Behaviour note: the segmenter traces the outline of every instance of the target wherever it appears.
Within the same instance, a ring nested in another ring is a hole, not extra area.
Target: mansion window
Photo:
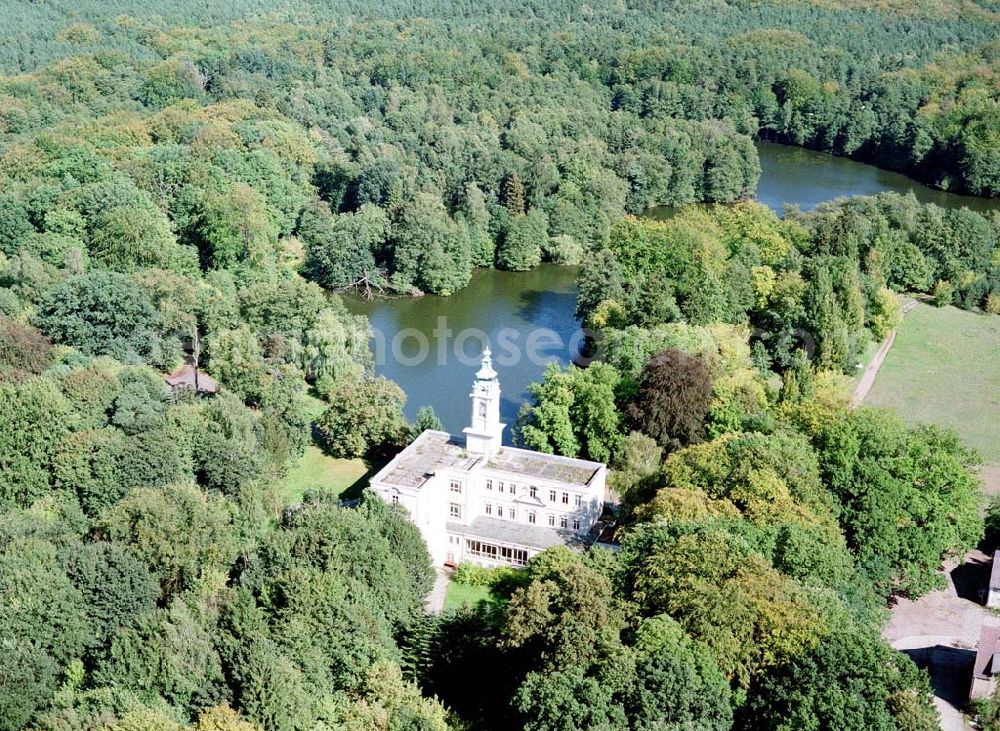
[[[498,491],[502,493],[504,492],[504,484],[501,480],[498,484]]]
[[[399,504],[399,494],[397,490],[392,490],[390,496],[390,500],[393,505]]]
[[[511,547],[501,546],[480,541],[466,539],[466,554],[483,558],[494,561],[502,562],[517,566],[523,566],[527,564],[528,556],[526,550]]]
[[[450,517],[462,518],[462,509],[460,504],[454,503],[450,503],[449,505]]]
[[[579,518],[575,518],[573,521],[573,530],[579,531],[581,528],[581,522]]]
[[[560,528],[564,529],[568,527],[568,519],[566,515],[560,517]]]
[[[456,480],[450,480],[450,491],[456,493],[462,493],[462,486],[460,481]]]
[[[492,515],[492,511],[493,507],[491,503],[486,503],[485,506],[485,513],[488,515]]]
[[[556,491],[554,490],[550,490],[549,493],[549,501],[551,502],[555,502],[556,500]]]
[[[528,522],[531,524],[535,524],[536,520],[536,513],[534,512],[529,512],[528,515]]]
[[[512,507],[508,507],[508,517],[512,520],[516,518],[516,512],[514,508]]]
[[[515,495],[516,493],[516,484],[512,483],[511,482],[508,486],[508,490],[510,494]]]
[[[555,526],[555,516],[549,513],[548,518],[548,524],[551,528]]]
[[[582,503],[582,499],[581,495],[575,495],[574,501],[575,507],[580,508]]]
[[[536,498],[537,496],[537,487],[535,486],[530,486],[529,491],[529,493],[531,498]]]
[[[493,487],[493,483],[492,479],[487,479],[486,482],[486,489],[492,491]]]
[[[562,497],[561,501],[564,505],[569,503],[569,495],[567,492],[563,492],[561,497]]]

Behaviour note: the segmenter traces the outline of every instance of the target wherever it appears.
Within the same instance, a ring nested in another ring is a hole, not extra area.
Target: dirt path
[[[425,611],[429,614],[439,614],[443,611],[445,603],[449,581],[449,576],[443,569],[437,568],[434,585],[431,591],[425,599]]]
[[[893,330],[885,339],[874,357],[859,380],[851,399],[852,406],[857,406],[861,404],[873,385],[877,375],[896,338],[896,330]],[[910,299],[903,304],[901,311],[903,318],[918,304],[918,300]]]
[[[984,493],[988,496],[1000,494],[1000,464],[986,464],[981,468],[980,477],[983,483]]]

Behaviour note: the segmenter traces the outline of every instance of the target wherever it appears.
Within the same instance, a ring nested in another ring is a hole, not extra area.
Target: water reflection
[[[945,208],[967,207],[973,210],[983,212],[1000,208],[1000,200],[958,195],[926,186],[904,175],[841,157],[781,144],[760,141],[756,143],[762,171],[755,198],[780,214],[785,205],[796,205],[803,210],[810,210],[823,202],[841,197],[876,194],[887,190],[903,194],[912,192],[920,202],[936,204]],[[649,210],[646,215],[661,220],[668,219],[676,211],[673,207],[661,206]]]
[[[373,330],[379,333],[386,356],[376,367],[377,372],[398,382],[407,393],[406,415],[412,420],[420,406],[432,405],[448,430],[459,431],[469,422],[469,392],[481,348],[478,332],[490,340],[502,386],[501,417],[512,426],[529,383],[539,380],[547,362],[568,363],[578,355],[582,334],[575,314],[577,268],[545,264],[529,272],[516,273],[491,270],[476,270],[469,286],[449,297],[432,296],[396,298],[368,302],[355,297],[344,298],[350,311],[370,317]],[[394,339],[403,358],[391,356]]]

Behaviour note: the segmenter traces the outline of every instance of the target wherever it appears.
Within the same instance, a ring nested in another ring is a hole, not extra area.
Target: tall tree
[[[702,360],[674,348],[654,356],[644,368],[636,395],[626,409],[626,416],[635,428],[653,438],[665,449],[671,450],[684,445],[701,441],[704,437],[704,423],[711,404],[712,384],[708,369]]]
[[[71,345],[90,355],[108,355],[125,362],[162,362],[166,354],[159,336],[160,317],[144,291],[123,275],[110,272],[95,271],[87,274],[71,278],[48,292],[39,305],[37,320],[39,327],[55,341]]]

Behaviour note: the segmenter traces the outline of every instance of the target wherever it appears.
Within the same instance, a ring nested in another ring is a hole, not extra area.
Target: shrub
[[[394,444],[406,433],[406,424],[402,411],[406,398],[399,386],[385,378],[366,379],[360,381],[340,383],[329,396],[331,406],[321,415],[316,424],[327,452],[335,457],[361,457],[372,451]]]
[[[933,304],[938,307],[942,307],[951,304],[954,298],[954,286],[947,280],[938,280],[933,287],[932,294]]]
[[[492,590],[497,590],[501,593],[508,593],[517,585],[524,583],[525,573],[510,567],[483,567],[468,563],[461,563],[452,574],[452,580],[457,583],[472,586],[486,587]]]
[[[40,304],[37,318],[39,327],[56,342],[72,345],[87,355],[108,355],[127,363],[162,361],[159,335],[160,317],[143,290],[126,277],[118,273],[97,271],[90,274],[74,277],[58,285],[45,294]]]
[[[643,371],[637,395],[626,408],[626,417],[635,429],[655,439],[659,445],[669,450],[689,444],[700,442],[704,436],[704,423],[712,401],[712,382],[708,369],[702,360],[677,349],[669,349],[651,358]]]
[[[884,288],[875,293],[871,307],[870,320],[870,327],[874,336],[880,341],[899,326],[902,319],[902,310],[898,299],[891,290]]]
[[[52,358],[52,343],[47,337],[34,327],[15,322],[0,315],[0,369],[4,367],[29,373],[38,374],[50,365]]]
[[[543,256],[546,261],[567,265],[580,265],[585,252],[583,246],[571,236],[562,234],[553,237],[546,242],[543,249]]]

